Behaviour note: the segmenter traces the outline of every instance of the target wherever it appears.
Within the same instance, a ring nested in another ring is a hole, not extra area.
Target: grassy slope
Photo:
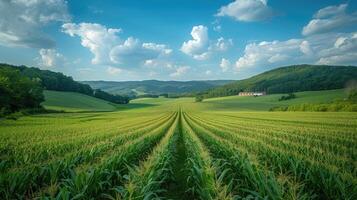
[[[44,92],[45,98],[45,102],[42,104],[48,109],[61,110],[71,112],[95,111],[112,111],[116,109],[116,107],[112,104],[106,101],[89,96],[83,94],[71,92],[67,92],[51,91],[47,90],[45,91]]]
[[[246,97],[234,96],[205,99],[203,102],[195,103],[193,98],[168,99],[164,98],[147,98],[139,99],[132,101],[133,105],[140,103],[141,104],[158,105],[165,104],[170,102],[174,102],[187,104],[191,104],[192,107],[202,111],[210,111],[214,110],[221,111],[267,111],[271,108],[277,106],[282,106],[298,104],[307,103],[321,103],[330,102],[337,99],[342,99],[346,97],[345,91],[341,89],[339,90],[313,91],[295,93],[298,98],[290,100],[284,101],[277,101],[283,94],[279,94],[269,95],[261,97]]]
[[[85,111],[112,111],[116,109],[124,110],[139,109],[144,109],[161,106],[165,104],[169,107],[173,107],[178,104],[188,104],[197,109],[204,111],[214,110],[221,111],[266,111],[275,106],[282,106],[306,103],[321,103],[328,102],[346,97],[345,91],[341,89],[339,90],[313,91],[295,93],[298,97],[295,99],[284,101],[277,101],[284,94],[277,94],[260,97],[245,97],[233,96],[207,99],[199,103],[195,103],[193,98],[181,98],[177,99],[163,98],[144,98],[132,100],[130,104],[126,105],[117,105],[115,106],[105,101],[77,93],[63,92],[49,91],[45,91],[46,101],[44,102],[44,106],[50,109],[63,110],[72,112]]]
[[[219,97],[239,94],[240,90],[247,91],[265,91],[270,94],[286,93],[293,92],[310,91],[329,90],[345,88],[349,81],[356,80],[357,74],[357,67],[351,66],[335,66],[313,65],[294,65],[292,66],[280,67],[254,76],[246,79],[233,82],[223,86],[217,87],[209,91],[206,97]]]
[[[345,91],[341,89],[339,90],[313,91],[301,92],[295,93],[297,98],[285,101],[277,101],[283,94],[277,94],[269,95],[261,97],[247,97],[233,96],[218,98],[214,98],[205,100],[202,104],[206,109],[221,110],[240,110],[245,111],[252,110],[261,111],[268,110],[273,107],[278,106],[283,106],[299,104],[308,103],[325,103],[333,101],[337,99],[342,99],[346,97]]]

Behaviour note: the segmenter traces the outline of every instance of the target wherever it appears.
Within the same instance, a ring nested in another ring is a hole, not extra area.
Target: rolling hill
[[[81,82],[89,85],[95,89],[100,89],[107,92],[114,94],[134,96],[148,94],[154,95],[167,94],[180,94],[198,92],[204,91],[212,88],[226,84],[232,82],[232,80],[218,80],[196,81],[168,81],[148,80],[143,81],[125,81],[121,82],[109,81],[85,81]]]
[[[137,104],[160,105],[170,103],[180,103],[186,105],[186,104],[194,110],[219,111],[226,111],[230,112],[237,111],[267,111],[272,108],[277,107],[295,105],[303,104],[320,103],[328,103],[337,100],[343,99],[347,97],[346,91],[342,89],[336,90],[312,91],[301,92],[295,92],[296,98],[289,100],[283,101],[279,101],[279,99],[283,94],[275,94],[264,96],[259,97],[243,96],[235,96],[219,97],[206,99],[202,102],[194,102],[194,98],[180,98],[176,99],[164,98],[146,98],[136,99],[130,102],[130,104]]]
[[[267,111],[274,107],[286,106],[302,104],[311,103],[328,103],[337,100],[343,99],[347,97],[347,93],[342,89],[336,90],[311,91],[299,92],[295,92],[296,98],[294,99],[283,101],[279,101],[279,98],[284,94],[274,94],[260,97],[240,96],[232,96],[213,98],[207,99],[202,102],[202,106],[209,110],[225,110],[248,111]]]
[[[98,111],[112,111],[116,109],[116,106],[113,104],[104,100],[100,99],[94,97],[79,93],[71,92],[65,92],[45,90],[44,92],[45,100],[42,104],[46,109],[66,111],[67,112],[75,112]]]
[[[269,94],[285,93],[307,91],[328,90],[345,88],[350,81],[357,80],[357,67],[351,66],[334,66],[312,65],[295,65],[291,66],[283,67],[268,71],[250,78],[233,82],[207,91],[204,95],[205,98],[225,96],[236,95],[241,91],[265,91]]]

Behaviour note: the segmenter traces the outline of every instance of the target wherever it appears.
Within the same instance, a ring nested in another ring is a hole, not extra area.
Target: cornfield
[[[224,112],[199,110],[190,104],[172,104],[143,110],[106,113],[52,114],[25,117],[18,121],[0,121],[0,199],[183,199],[224,200],[243,199],[357,199],[357,117],[344,112],[332,117],[327,113],[290,113]]]

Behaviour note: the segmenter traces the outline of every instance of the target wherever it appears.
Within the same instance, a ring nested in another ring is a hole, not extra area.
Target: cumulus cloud
[[[267,5],[268,1],[269,0],[235,0],[235,1],[225,6],[221,7],[216,15],[217,16],[223,17],[224,16],[228,16],[233,18],[238,21],[250,22],[254,21],[258,21],[265,20],[273,16],[273,12],[271,8]]]
[[[121,68],[137,67],[145,64],[147,60],[151,60],[170,55],[172,51],[166,45],[153,43],[143,43],[138,39],[131,37],[124,40],[119,37],[118,33],[120,33],[122,29],[116,29],[108,28],[100,24],[86,23],[75,24],[73,23],[67,23],[62,26],[62,31],[73,37],[78,35],[81,39],[81,44],[90,50],[94,56],[92,60],[92,64],[106,64],[115,65]]]
[[[183,43],[181,49],[182,52],[188,55],[190,55],[196,59],[201,59],[206,57],[208,55],[202,55],[205,54],[209,44],[208,31],[207,27],[206,27],[202,25],[198,25],[193,27],[191,32],[192,40]]]
[[[300,51],[307,55],[309,55],[313,54],[312,50],[310,46],[310,43],[307,41],[305,40],[301,42],[300,47]]]
[[[284,41],[265,41],[258,43],[251,43],[246,45],[244,53],[236,62],[236,68],[238,69],[247,68],[268,67],[272,65],[276,66],[300,63],[332,64],[337,65],[343,64],[344,65],[357,65],[357,31],[356,33],[336,34],[327,34],[313,36],[302,39],[292,39]]]
[[[167,48],[166,45],[151,43],[142,43],[137,39],[129,37],[124,43],[116,46],[110,51],[110,59],[112,62],[124,67],[133,67],[142,63],[146,64],[155,62],[155,58],[166,56],[171,54],[172,50]]]
[[[357,12],[355,12],[351,14],[347,13],[346,10],[348,6],[348,4],[340,4],[342,5],[334,6],[329,6],[319,10],[314,16],[312,20],[305,26],[303,27],[302,34],[306,36],[309,35],[315,34],[319,34],[333,31],[334,32],[342,29],[346,27],[352,26],[357,23]]]
[[[335,42],[334,45],[329,48],[324,49],[319,52],[321,56],[317,63],[320,64],[331,64],[329,65],[338,64],[343,64],[347,65],[351,64],[357,64],[357,32],[349,35],[348,36],[338,37]]]
[[[173,78],[179,77],[185,74],[189,71],[190,67],[188,66],[178,66],[176,67],[174,72],[170,74],[170,77],[175,77]]]
[[[229,49],[229,46],[230,48],[233,44],[233,40],[231,39],[224,39],[223,37],[219,37],[221,38],[218,38],[214,46],[216,50],[221,51],[225,51]]]
[[[36,48],[50,48],[54,47],[55,43],[50,37],[43,32],[42,28],[52,22],[65,22],[70,20],[70,15],[69,15],[66,1],[62,0],[50,0],[52,1],[44,0],[4,0],[0,2],[0,45],[7,46],[16,46]]]
[[[43,67],[47,68],[51,68],[56,67],[63,65],[63,64],[65,60],[64,56],[56,51],[55,49],[40,49],[39,51],[40,57],[38,58],[39,62],[38,64]]]
[[[231,65],[231,63],[228,59],[222,58],[220,63],[220,67],[222,71],[222,72],[226,72],[230,69]]]
[[[182,44],[181,51],[186,54],[192,56],[194,59],[199,60],[206,60],[212,55],[214,51],[224,51],[226,50],[233,45],[233,40],[231,39],[225,39],[222,37],[218,38],[216,41],[212,40],[209,39],[208,34],[208,28],[202,25],[198,25],[193,27],[191,32],[192,40],[187,41]]]
[[[244,51],[244,55],[238,59],[236,63],[236,67],[239,68],[251,67],[256,66],[263,65],[267,63],[281,63],[289,59],[290,61],[296,58],[302,54],[300,50],[300,46],[302,41],[298,39],[293,39],[285,41],[273,41],[271,42],[265,41],[258,43],[251,43],[246,46]]]
[[[103,25],[92,23],[82,23],[78,24],[72,23],[67,23],[62,25],[62,31],[72,37],[77,36],[81,37],[81,42],[82,46],[88,48],[94,56],[92,60],[92,64],[106,64],[110,63],[109,53],[114,46],[121,41],[117,33],[121,32],[121,29],[115,29],[107,28]]]

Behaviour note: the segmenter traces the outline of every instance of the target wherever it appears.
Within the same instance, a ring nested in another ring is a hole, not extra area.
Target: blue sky
[[[338,65],[357,65],[357,1],[319,0],[310,1],[294,0],[289,1],[281,0],[197,0],[193,1],[175,0],[151,0],[141,1],[105,0],[101,1],[61,0],[16,0],[11,1],[3,0],[0,4],[0,62],[32,66],[62,72],[79,80],[144,80],[148,79],[171,80],[242,79],[279,66],[304,63]]]

